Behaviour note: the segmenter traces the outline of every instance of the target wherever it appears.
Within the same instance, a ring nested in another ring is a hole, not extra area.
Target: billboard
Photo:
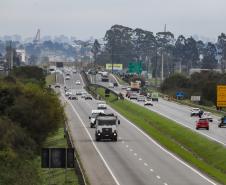
[[[113,64],[113,70],[117,70],[118,71],[123,69],[123,64]],[[112,64],[106,64],[106,70],[112,70]]]
[[[218,85],[217,88],[217,107],[226,107],[226,85]]]

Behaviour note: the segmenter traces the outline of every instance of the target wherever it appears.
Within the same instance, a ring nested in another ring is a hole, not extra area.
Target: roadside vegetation
[[[175,74],[165,79],[161,86],[161,90],[162,92],[170,95],[175,97],[177,91],[181,91],[185,93],[185,98],[191,99],[190,98],[190,96],[201,96],[201,100],[200,103],[201,105],[214,106],[216,103],[216,91],[217,85],[221,85],[226,83],[226,75],[224,72],[223,74],[211,71],[203,71],[205,72],[195,73],[188,77],[181,74]]]
[[[176,123],[153,112],[136,104],[126,100],[118,100],[115,95],[111,94],[106,100],[110,106],[116,110],[143,130],[154,139],[170,151],[174,153],[181,158],[196,168],[202,171],[212,178],[221,183],[226,185],[226,148],[220,144],[208,139],[201,135]],[[95,91],[104,99],[104,88],[99,88]]]
[[[27,66],[23,67],[15,68],[8,76],[0,79],[0,184],[5,185],[35,185],[42,184],[42,181],[39,175],[38,169],[40,168],[40,163],[37,163],[37,158],[40,154],[40,150],[49,135],[57,131],[60,126],[61,128],[66,119],[64,114],[64,110],[56,94],[50,89],[46,87],[45,76],[42,69],[37,67]]]
[[[64,170],[66,169],[45,169],[39,168],[39,174],[42,181],[41,185],[47,185],[51,184],[60,185],[77,185],[79,184],[77,176],[75,174],[75,169],[67,169],[67,171]],[[64,134],[64,129],[63,124],[55,133],[50,135],[46,140],[43,145],[43,147],[45,147],[66,148],[68,145],[66,138],[64,137],[65,133]],[[37,161],[40,163],[40,157],[38,157]]]

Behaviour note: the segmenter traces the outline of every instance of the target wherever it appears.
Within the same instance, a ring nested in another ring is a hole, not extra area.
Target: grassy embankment
[[[46,85],[48,86],[55,83],[55,74],[48,74],[50,75],[46,76]]]
[[[67,169],[67,171],[64,170],[66,169],[45,169],[39,168],[39,174],[42,180],[42,184],[45,185],[53,184],[58,185],[78,185],[78,178],[75,173],[75,170],[73,169]],[[45,142],[43,146],[43,147],[50,148],[64,148],[68,147],[67,141],[65,137],[64,139],[64,131],[63,124],[58,130],[58,131],[48,137]],[[49,85],[55,83],[55,75],[51,74],[46,77],[46,84]],[[40,156],[38,159],[38,160],[40,164]]]
[[[75,173],[75,170],[73,169],[67,169],[66,173],[65,174],[65,169],[42,169],[40,168],[39,170],[40,176],[42,180],[42,184],[45,185],[53,184],[56,185],[78,185],[78,179]],[[47,138],[46,142],[45,142],[43,147],[52,148],[50,147],[59,148],[66,148],[67,146],[67,142],[65,137],[64,139],[64,129],[62,126],[57,132]],[[40,157],[38,160],[40,161]],[[66,179],[66,183],[65,181]]]
[[[118,100],[112,95],[106,99],[109,105],[120,113],[143,130],[154,139],[163,146],[196,168],[202,171],[209,176],[222,184],[226,184],[226,148],[223,146],[195,132],[180,125],[149,110],[129,101],[125,100]],[[104,98],[104,88],[100,88],[96,91]]]

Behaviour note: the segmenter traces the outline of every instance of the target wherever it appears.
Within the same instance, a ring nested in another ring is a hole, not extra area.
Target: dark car
[[[218,125],[219,128],[224,127],[226,126],[226,116],[222,117],[219,121],[220,121]]]
[[[196,127],[197,131],[198,129],[203,128],[209,130],[209,120],[206,118],[200,118],[200,119],[196,121]]]
[[[119,83],[115,82],[112,84],[116,87],[119,85],[117,84]]]
[[[86,100],[92,100],[92,96],[91,95],[87,95],[83,98]]]
[[[60,88],[60,84],[58,83],[56,83],[55,86],[55,88]]]
[[[77,96],[75,95],[71,95],[67,98],[70,100],[78,100]]]

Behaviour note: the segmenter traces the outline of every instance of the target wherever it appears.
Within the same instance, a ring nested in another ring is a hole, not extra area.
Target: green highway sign
[[[134,62],[130,62],[128,68],[128,72],[130,73],[134,73],[141,74],[142,70],[142,61],[132,61]]]

